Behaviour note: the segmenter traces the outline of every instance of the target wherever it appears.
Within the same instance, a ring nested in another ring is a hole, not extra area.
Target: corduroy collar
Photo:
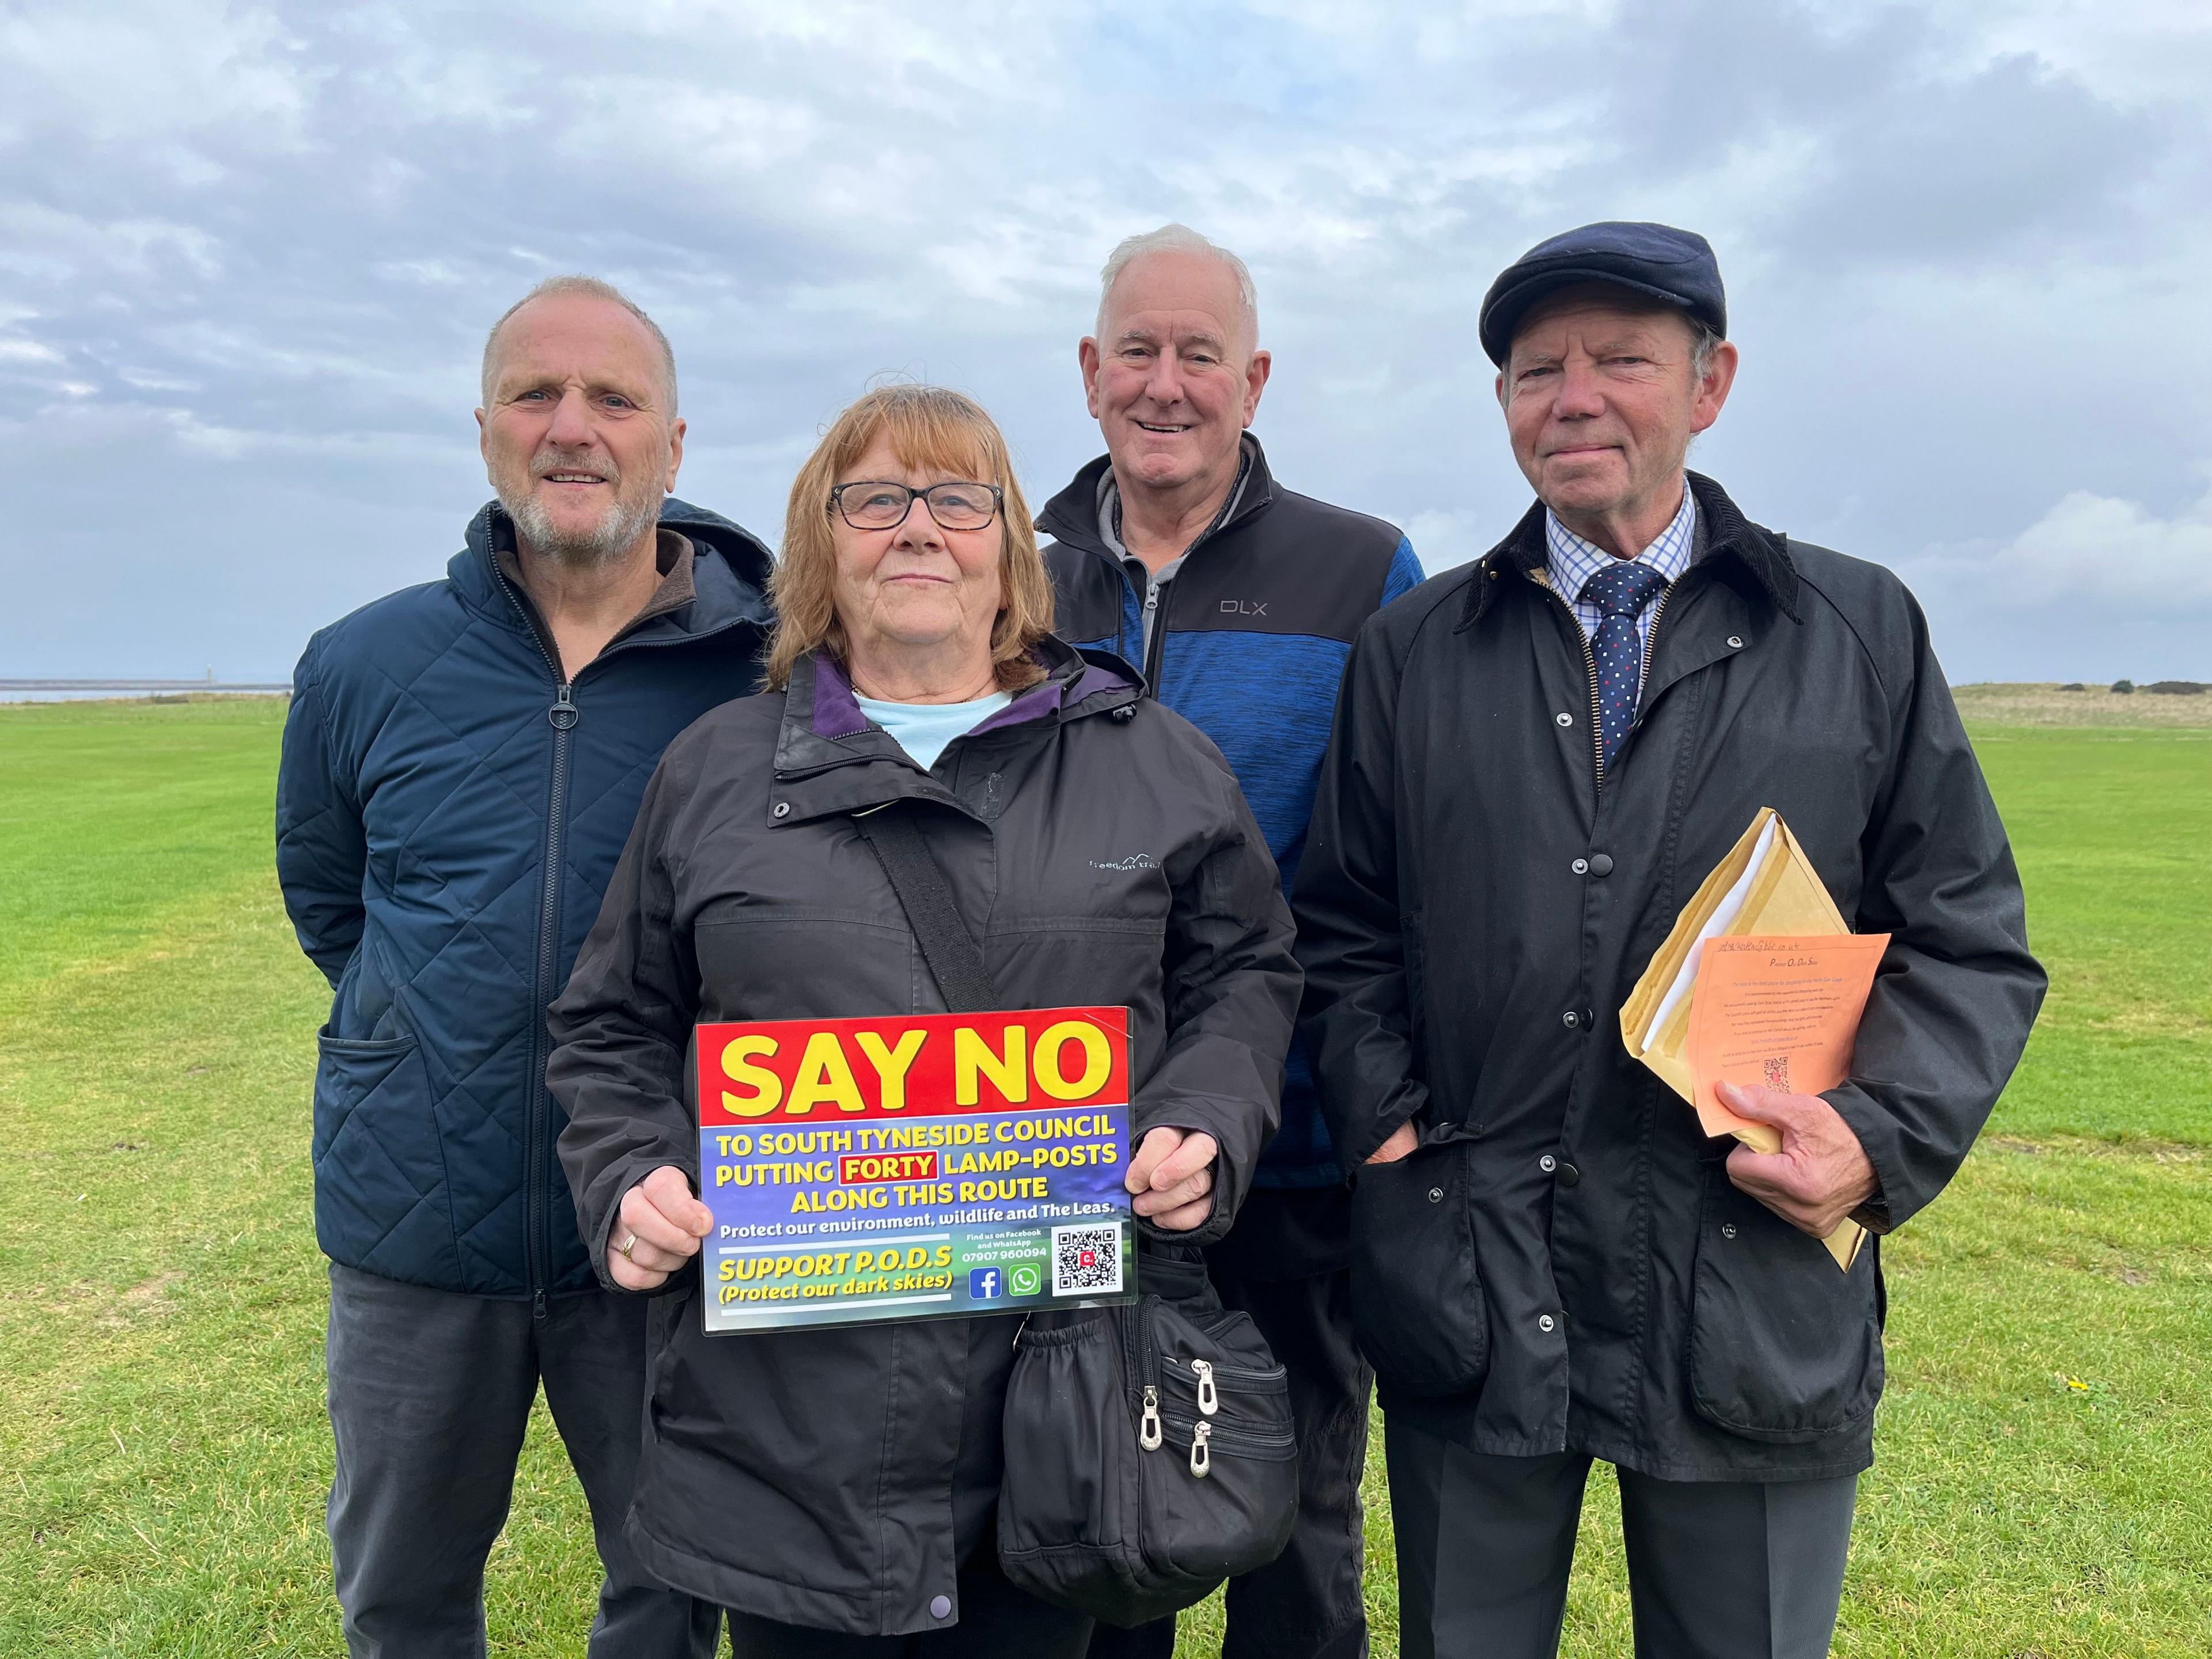
[[[1704,527],[1705,559],[1732,557],[1750,572],[1771,603],[1794,622],[1800,620],[1797,606],[1798,575],[1788,555],[1786,536],[1748,521],[1716,481],[1693,471],[1686,474]],[[1546,566],[1548,554],[1545,529],[1546,507],[1540,501],[1534,504],[1509,534],[1479,561],[1465,599],[1460,630],[1473,626],[1489,609],[1498,577],[1509,570],[1527,579]]]

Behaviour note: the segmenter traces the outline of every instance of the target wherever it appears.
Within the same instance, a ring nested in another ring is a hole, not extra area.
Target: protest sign
[[[731,1332],[1009,1312],[1127,1300],[1134,1296],[1133,1226],[1122,1181],[1129,1156],[1127,1010],[1114,1006],[960,1015],[701,1024],[696,1034],[701,1193],[715,1219],[704,1249],[706,1329]]]

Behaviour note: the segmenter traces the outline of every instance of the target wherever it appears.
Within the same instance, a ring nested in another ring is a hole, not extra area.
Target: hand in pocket
[[[1400,1124],[1377,1149],[1364,1161],[1370,1164],[1395,1163],[1410,1155],[1419,1146],[1419,1133],[1412,1120]]]

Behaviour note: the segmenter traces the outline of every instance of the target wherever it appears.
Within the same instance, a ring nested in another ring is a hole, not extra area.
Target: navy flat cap
[[[1498,276],[1485,297],[1479,315],[1479,338],[1487,355],[1502,368],[1518,325],[1530,307],[1546,295],[1572,284],[1595,281],[1615,283],[1678,307],[1721,335],[1726,332],[1725,295],[1715,255],[1704,236],[1654,222],[1604,222],[1589,224],[1539,243]]]

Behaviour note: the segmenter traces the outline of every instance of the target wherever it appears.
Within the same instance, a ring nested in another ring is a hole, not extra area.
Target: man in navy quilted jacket
[[[683,457],[673,356],[662,331],[614,289],[586,277],[542,283],[495,325],[483,353],[481,447],[497,500],[477,512],[444,578],[374,602],[314,635],[299,665],[283,744],[276,811],[278,876],[302,947],[334,985],[313,1094],[318,1240],[331,1261],[327,1390],[337,1455],[328,1517],[346,1640],[354,1659],[474,1659],[484,1652],[483,1565],[506,1518],[524,1429],[541,1383],[588,1501],[605,1575],[588,1648],[594,1659],[710,1655],[720,1614],[648,1579],[622,1534],[641,1445],[647,1302],[601,1290],[589,1263],[554,1147],[563,1121],[544,1085],[547,1005],[562,988],[665,743],[708,708],[753,690],[767,622],[768,550],[733,523],[666,497]]]

